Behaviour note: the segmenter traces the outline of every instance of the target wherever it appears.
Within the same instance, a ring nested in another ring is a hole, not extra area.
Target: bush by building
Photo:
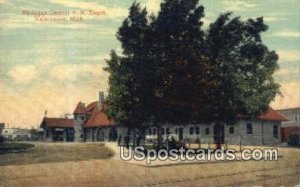
[[[300,144],[300,136],[296,134],[291,134],[288,138],[288,142],[287,140],[288,145],[293,146],[299,146]]]

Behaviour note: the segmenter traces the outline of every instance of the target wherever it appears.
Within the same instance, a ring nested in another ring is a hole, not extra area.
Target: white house
[[[214,123],[206,124],[184,124],[180,125],[168,124],[163,125],[161,129],[162,133],[163,139],[167,139],[167,135],[171,135],[179,141],[182,140],[187,142],[196,143],[194,142],[208,143],[212,144],[217,142],[218,137],[222,143],[232,144],[255,145],[277,145],[281,143],[280,134],[280,126],[282,121],[287,121],[287,118],[271,108],[268,108],[268,110],[255,118],[248,119],[246,118],[240,118],[236,123],[232,124],[226,124],[224,123],[219,126],[219,129]],[[146,132],[146,136],[157,135],[157,127],[149,127]]]
[[[2,131],[2,136],[6,139],[11,141],[22,140],[29,140],[31,137],[31,135],[28,129],[12,128],[4,128]]]

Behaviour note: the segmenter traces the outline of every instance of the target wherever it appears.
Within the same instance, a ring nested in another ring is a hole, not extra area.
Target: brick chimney
[[[100,111],[102,109],[104,101],[105,97],[104,99],[104,92],[102,91],[100,91],[99,94],[98,108]]]

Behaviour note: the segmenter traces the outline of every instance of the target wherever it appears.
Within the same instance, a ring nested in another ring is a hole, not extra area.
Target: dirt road
[[[0,177],[4,186],[106,186],[199,186],[251,186],[255,185],[274,186],[293,186],[300,183],[300,167],[295,167],[296,165],[300,166],[299,156],[300,154],[300,149],[295,149],[281,148],[280,153],[284,156],[278,161],[243,161],[215,163],[202,163],[175,165],[169,166],[147,167],[125,162],[115,159],[94,159],[82,161],[77,161],[54,163],[33,164],[25,165],[12,165],[0,167]]]

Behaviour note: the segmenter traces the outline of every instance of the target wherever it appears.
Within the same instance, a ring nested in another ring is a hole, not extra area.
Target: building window
[[[278,136],[278,125],[273,125],[273,137],[277,138]]]
[[[176,126],[175,130],[175,133],[178,134],[178,128]]]
[[[169,135],[170,133],[170,129],[168,128],[166,128],[166,134]]]
[[[81,120],[84,120],[84,116],[81,116]]]
[[[152,135],[152,129],[150,127],[148,134],[149,132],[149,135]]]
[[[165,133],[165,128],[161,128],[161,134],[164,135]]]
[[[298,121],[297,114],[295,116],[295,121]]]
[[[201,128],[197,127],[195,128],[195,132],[197,135],[200,134],[200,129]]]
[[[156,130],[157,129],[153,128],[153,135],[156,135]]]
[[[189,130],[190,135],[193,135],[194,133],[194,127],[190,127],[190,132]]]
[[[210,129],[208,128],[205,129],[205,134],[208,135],[209,135],[210,131]]]
[[[252,134],[253,133],[252,124],[250,123],[248,123],[246,127],[247,133],[248,134]]]
[[[234,127],[229,127],[229,132],[230,134],[234,134]]]

